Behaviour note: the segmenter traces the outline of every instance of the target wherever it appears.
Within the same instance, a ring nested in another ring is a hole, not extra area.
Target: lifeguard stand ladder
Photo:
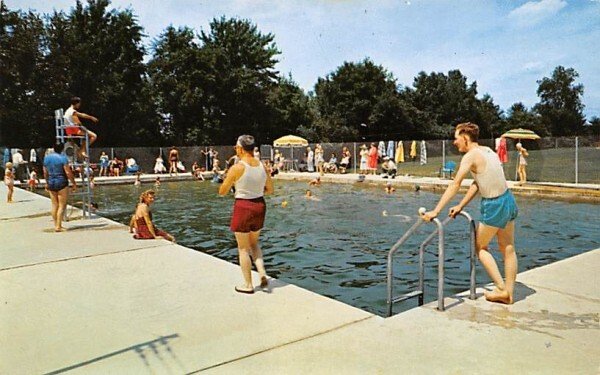
[[[72,170],[75,171],[79,168],[81,168],[82,183],[78,191],[69,194],[69,198],[75,198],[72,202],[72,206],[76,206],[78,202],[82,204],[83,219],[87,219],[92,217],[90,208],[92,201],[92,190],[90,182],[90,174],[91,170],[89,160],[90,151],[89,150],[89,137],[86,127],[80,126],[86,133],[83,135],[67,135],[65,131],[66,127],[64,120],[64,114],[63,109],[58,109],[54,111],[55,113],[56,142],[66,145],[62,153],[67,156]],[[77,159],[77,155],[79,147],[75,141],[77,139],[85,140],[87,158],[83,158],[82,163]]]
[[[432,220],[436,224],[436,228],[421,244],[419,250],[419,286],[417,290],[393,298],[393,269],[392,265],[393,255],[420,226],[426,222],[419,217],[415,223],[396,243],[389,251],[387,259],[387,317],[392,316],[392,303],[403,301],[418,296],[419,306],[423,305],[424,301],[424,249],[438,234],[438,311],[445,311],[444,300],[444,279],[445,275],[444,270],[445,253],[444,238],[444,226],[452,219],[448,217],[441,221],[436,218]],[[476,228],[475,223],[471,216],[465,211],[461,211],[459,215],[467,219],[470,230],[470,299],[476,299],[475,290],[476,279],[475,278],[475,270]]]

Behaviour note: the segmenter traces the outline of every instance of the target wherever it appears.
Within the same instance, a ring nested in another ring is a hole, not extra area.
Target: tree
[[[278,79],[278,83],[267,93],[267,104],[270,109],[271,115],[268,122],[265,126],[260,138],[263,143],[270,143],[274,140],[284,135],[298,133],[299,129],[307,129],[312,127],[314,120],[310,107],[309,98],[297,84],[295,83],[290,75],[289,77],[282,77]]]
[[[408,88],[404,92],[407,101],[418,110],[426,113],[435,125],[432,129],[426,128],[421,132],[429,137],[435,136],[448,137],[451,133],[453,125],[463,122],[473,122],[479,124],[481,138],[490,137],[492,127],[497,127],[501,122],[499,107],[493,103],[493,99],[487,94],[481,99],[477,99],[477,82],[467,83],[467,78],[458,70],[451,70],[448,74],[431,72],[428,76],[425,72],[420,72],[415,78],[412,89]]]
[[[319,78],[315,86],[314,107],[318,116],[314,125],[316,134],[324,141],[362,140],[372,140],[401,138],[411,132],[414,125],[407,114],[408,110],[399,95],[394,77],[381,66],[374,64],[369,58],[357,63],[346,62],[324,78]]]
[[[200,144],[210,142],[210,136],[207,132],[206,123],[206,116],[210,116],[209,99],[205,89],[210,83],[211,62],[200,49],[192,29],[185,27],[176,29],[170,25],[154,44],[154,54],[148,65],[149,76],[156,96],[157,105],[163,119],[162,130],[163,136],[172,143],[183,144],[195,143]]]
[[[43,109],[51,119],[53,109],[67,107],[71,96],[78,96],[82,98],[82,111],[93,114],[100,119],[100,124],[92,128],[99,135],[97,145],[117,145],[155,144],[158,133],[158,121],[146,78],[146,68],[143,61],[145,50],[142,44],[142,29],[131,10],[116,11],[108,9],[110,0],[88,0],[85,6],[79,0],[68,14],[57,12],[48,17],[44,47],[44,58],[38,68],[45,78],[44,83],[40,83],[40,96],[45,104]],[[43,124],[52,128],[53,122]]]
[[[600,136],[600,118],[596,116],[595,116],[590,120],[590,124],[587,127],[587,133],[590,135],[598,137]]]
[[[9,11],[4,2],[0,2],[0,107],[0,141],[4,144],[25,147],[41,142],[44,133],[39,124],[44,120],[44,113],[40,111],[40,105],[39,91],[37,85],[42,78],[37,68],[43,58],[42,49],[44,30],[42,18],[31,12]]]
[[[517,102],[512,105],[509,109],[506,121],[506,128],[502,131],[507,131],[511,129],[519,128],[528,129],[533,131],[540,136],[544,137],[549,135],[548,131],[540,121],[539,115],[527,109],[523,103]]]
[[[209,75],[210,84],[205,87],[211,97],[207,108],[208,120],[213,135],[212,140],[217,143],[228,144],[232,143],[236,135],[247,133],[252,134],[260,140],[269,137],[268,123],[270,111],[267,102],[268,93],[276,86],[278,77],[274,67],[277,62],[275,58],[280,52],[277,48],[272,34],[263,34],[248,20],[222,18],[211,21],[209,32],[201,32],[200,39],[203,44],[201,48],[210,58],[211,64]]]
[[[538,85],[537,94],[540,98],[540,102],[534,106],[534,111],[539,114],[541,123],[551,132],[553,136],[565,136],[582,134],[585,121],[583,114],[584,105],[581,100],[584,90],[583,84],[575,84],[575,80],[580,76],[573,68],[565,68],[562,66],[557,66],[554,70],[550,78],[545,77],[538,81]]]

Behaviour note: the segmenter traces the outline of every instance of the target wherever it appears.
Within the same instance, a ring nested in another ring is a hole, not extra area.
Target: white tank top
[[[75,109],[71,106],[65,111],[64,115],[65,125],[68,126],[76,126],[77,124],[74,120],[73,116],[74,116]]]
[[[239,161],[244,167],[244,171],[241,177],[235,184],[235,199],[253,199],[262,197],[264,194],[264,190],[267,178],[266,172],[262,164],[254,167],[243,161]]]
[[[503,169],[498,156],[494,151],[487,147],[480,146],[478,149],[480,153],[486,161],[486,165],[483,171],[479,173],[472,173],[473,177],[477,184],[482,197],[487,198],[494,198],[503,194],[507,189],[507,183],[505,178]]]

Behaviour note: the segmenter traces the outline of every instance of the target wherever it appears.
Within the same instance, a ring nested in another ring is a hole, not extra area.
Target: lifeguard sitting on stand
[[[89,137],[89,145],[93,144],[97,137],[98,136],[81,125],[81,119],[86,119],[97,123],[98,119],[95,117],[78,111],[81,105],[81,100],[78,96],[71,99],[71,105],[64,114],[65,126],[65,132],[67,136],[83,136],[87,133]],[[85,138],[82,142],[79,154],[84,158],[88,157],[84,150],[86,149]]]

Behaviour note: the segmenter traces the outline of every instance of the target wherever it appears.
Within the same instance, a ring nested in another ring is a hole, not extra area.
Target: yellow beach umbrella
[[[293,147],[308,146],[308,141],[305,139],[298,136],[290,135],[286,135],[274,141],[274,143],[273,143],[275,147],[282,147],[289,146]]]
[[[515,139],[536,140],[541,138],[537,134],[532,131],[527,129],[517,128],[518,129],[514,129],[510,130],[502,135],[501,137],[506,138]]]

